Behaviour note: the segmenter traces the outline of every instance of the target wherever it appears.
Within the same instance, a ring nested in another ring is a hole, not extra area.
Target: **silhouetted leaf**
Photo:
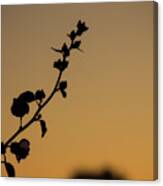
[[[55,61],[53,67],[61,71],[64,71],[68,66],[68,61],[64,60],[65,61],[61,61],[60,59],[57,61]]]
[[[23,117],[26,113],[27,115],[29,111],[29,107],[28,104],[24,101],[23,100],[14,98],[13,101],[13,103],[11,107],[11,111],[14,116],[19,117]]]
[[[76,35],[75,31],[74,30],[70,32],[72,33],[68,34],[69,38],[70,36],[71,41],[73,41],[75,39]]]
[[[64,98],[68,97],[67,96],[67,94],[65,90],[61,90],[61,93]]]
[[[28,103],[34,101],[35,99],[33,92],[29,91],[27,91],[19,95],[18,99],[20,100],[18,101],[23,101]]]
[[[56,52],[62,53],[64,57],[64,58],[70,55],[70,53],[69,49],[66,44],[65,42],[62,47],[62,49],[56,49],[53,47],[51,47],[52,50]]]
[[[1,154],[5,154],[6,150],[5,146],[3,142],[1,142]]]
[[[53,47],[51,47],[52,50],[56,52],[62,53],[62,50],[61,49],[57,49]]]
[[[21,142],[13,142],[10,147],[11,152],[14,154],[15,154],[17,160],[19,163],[21,159],[25,159],[29,153],[30,148],[29,147],[30,143],[27,139],[23,139],[21,140],[19,141]]]
[[[71,48],[74,48],[79,49],[79,47],[81,43],[81,41],[74,41],[76,42],[72,43]]]
[[[70,54],[69,50],[65,42],[62,47],[62,51],[65,58],[66,57],[70,55]]]
[[[60,82],[60,86],[59,84],[60,89],[64,89],[63,90],[67,88],[67,81],[64,81]]]
[[[13,165],[11,163],[5,162],[5,166],[7,173],[9,177],[15,177],[15,171]]]
[[[76,34],[80,36],[82,33],[88,30],[88,28],[85,24],[85,22],[82,22],[80,19],[77,24],[77,27],[78,29]]]
[[[61,83],[60,81],[59,88],[63,97],[66,98],[67,94],[65,90],[67,87],[67,81],[62,81]]]
[[[46,95],[45,94],[44,90],[37,90],[35,94],[35,99],[38,100],[42,101],[42,99],[44,99]]]
[[[40,120],[40,124],[42,135],[41,133],[41,137],[44,137],[45,133],[46,135],[47,129],[46,124],[44,120]]]
[[[14,142],[12,143],[11,143],[10,147],[10,151],[15,154],[17,154],[19,150],[19,143],[18,142]]]

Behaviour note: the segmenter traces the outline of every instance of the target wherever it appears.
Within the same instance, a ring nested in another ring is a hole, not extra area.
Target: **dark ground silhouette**
[[[100,172],[96,171],[92,171],[82,170],[77,171],[71,176],[69,177],[72,179],[92,179],[107,180],[123,180],[127,178],[125,176],[118,173],[110,169],[103,168]]]

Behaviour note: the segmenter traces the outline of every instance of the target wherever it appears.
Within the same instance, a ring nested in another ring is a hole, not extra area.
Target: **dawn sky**
[[[25,131],[22,135],[17,138],[18,141],[24,137],[30,140],[31,150],[29,156],[18,165],[14,156],[8,154],[8,158],[15,166],[17,176],[26,177],[46,177],[67,178],[71,176],[75,171],[83,169],[94,171],[100,170],[104,167],[110,168],[125,176],[129,179],[152,179],[154,174],[153,149],[153,70],[153,40],[154,34],[153,24],[154,2],[139,2],[135,3],[114,3],[80,4],[22,5],[2,6],[2,140],[6,140],[16,129],[19,123],[18,119],[11,115],[10,109],[13,98],[18,96],[21,92],[28,90],[35,91],[43,88],[48,96],[55,82],[58,72],[53,67],[53,62],[61,57],[50,49],[51,46],[58,48],[62,46],[63,42],[69,42],[67,35],[74,28],[79,19],[84,20],[90,29],[81,37],[82,42],[81,47],[84,51],[84,53],[73,51],[70,57],[70,66],[64,73],[62,79],[68,81],[67,98],[64,100],[59,92],[56,96],[42,112],[43,117],[46,121],[48,129],[46,136],[42,139],[39,125],[35,124]],[[25,123],[31,116],[25,116],[24,121]],[[36,106],[34,103],[31,112],[33,112]],[[6,175],[4,168],[2,168],[2,174]]]

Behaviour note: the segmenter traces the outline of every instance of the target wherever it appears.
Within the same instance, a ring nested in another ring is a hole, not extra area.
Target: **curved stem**
[[[7,155],[3,154],[4,158],[4,160],[0,160],[2,161],[0,162],[5,164],[6,162],[6,156]]]
[[[52,91],[48,97],[42,105],[40,105],[40,106],[36,111],[33,116],[25,125],[21,127],[8,139],[4,145],[6,146],[4,147],[7,147],[9,143],[13,141],[16,137],[28,127],[35,121],[36,117],[40,112],[48,103],[53,97],[57,91],[58,90],[57,88],[60,81],[62,75],[62,71],[60,71],[55,85]]]
[[[19,128],[22,128],[22,117],[20,117],[20,124]]]

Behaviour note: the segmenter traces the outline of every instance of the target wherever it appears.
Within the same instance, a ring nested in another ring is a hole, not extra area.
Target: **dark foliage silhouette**
[[[5,166],[7,172],[9,177],[15,177],[15,172],[14,167],[10,164],[12,163],[4,162]]]
[[[5,166],[7,173],[9,177],[14,177],[15,175],[15,171],[14,167],[7,159],[7,153],[6,149],[9,148],[11,153],[15,155],[16,159],[19,163],[29,155],[30,147],[30,141],[25,138],[21,139],[19,142],[15,141],[15,138],[35,122],[37,122],[40,126],[41,131],[41,135],[42,139],[46,134],[47,130],[46,122],[42,118],[41,112],[58,91],[59,92],[60,92],[64,99],[67,95],[66,87],[67,89],[67,81],[63,80],[61,80],[62,74],[67,68],[69,64],[69,62],[68,58],[71,54],[71,50],[75,49],[80,50],[81,40],[76,40],[76,38],[79,38],[84,32],[88,30],[88,27],[84,24],[86,23],[79,20],[77,24],[77,28],[76,29],[71,31],[70,34],[67,34],[70,40],[70,44],[64,43],[63,44],[60,50],[53,47],[51,47],[52,50],[62,55],[61,56],[57,61],[54,61],[53,67],[59,71],[58,77],[54,86],[49,96],[46,96],[46,95],[43,89],[39,90],[36,90],[35,94],[34,92],[28,90],[22,93],[16,98],[13,99],[13,102],[11,106],[11,114],[20,120],[20,125],[14,134],[13,133],[9,139],[4,142],[1,142],[1,155],[3,156],[3,160],[1,161]],[[30,113],[30,106],[33,102],[37,104],[37,107],[35,112],[31,117],[27,123],[23,124],[23,119],[26,115]]]
[[[29,153],[30,148],[29,147],[30,143],[27,139],[23,139],[21,140],[19,141],[21,142],[13,142],[10,147],[11,152],[14,154],[15,154],[17,160],[19,163],[21,159],[25,159]]]
[[[125,178],[124,176],[110,169],[107,169],[106,168],[102,169],[100,172],[90,171],[85,171],[83,170],[75,172],[74,175],[73,175],[69,178],[76,179],[91,179],[106,180],[124,180]]]

